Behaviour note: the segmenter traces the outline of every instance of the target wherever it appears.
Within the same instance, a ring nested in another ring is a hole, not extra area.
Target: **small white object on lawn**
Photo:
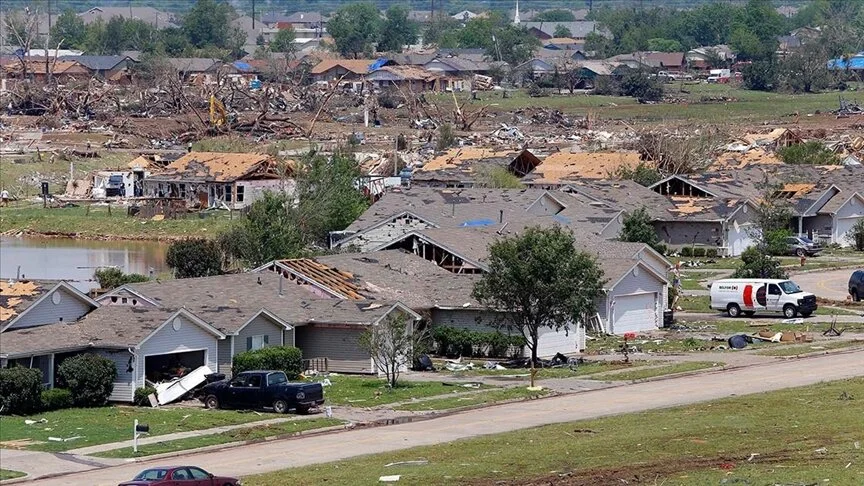
[[[397,482],[401,479],[401,475],[390,475],[388,476],[383,476],[379,477],[379,482]]]

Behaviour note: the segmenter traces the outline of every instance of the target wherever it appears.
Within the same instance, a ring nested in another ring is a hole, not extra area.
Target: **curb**
[[[861,268],[862,264],[852,264],[848,265],[843,265],[813,269],[809,269],[798,271],[791,270],[797,267],[780,267],[782,268],[786,268],[790,270],[789,273],[790,277],[794,275],[798,275],[805,274],[839,270],[854,269]]]
[[[31,474],[25,472],[25,475],[20,477],[13,478],[0,481],[0,484],[4,485],[17,483],[29,481],[36,480],[31,478]]]

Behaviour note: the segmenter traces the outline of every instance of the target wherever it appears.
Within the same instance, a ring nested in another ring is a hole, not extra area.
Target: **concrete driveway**
[[[845,269],[820,272],[805,273],[791,276],[791,279],[800,286],[802,290],[813,293],[818,297],[834,300],[845,300],[848,295],[848,282],[851,275],[856,269]]]
[[[249,445],[238,448],[184,455],[173,459],[109,467],[38,480],[29,484],[49,486],[107,486],[132,477],[146,467],[164,463],[183,463],[194,464],[217,473],[242,476],[293,467],[330,462],[363,455],[447,442],[466,438],[511,431],[552,423],[558,423],[681,405],[739,395],[743,395],[856,377],[864,375],[864,351],[832,354],[801,360],[779,361],[768,364],[700,374],[585,392],[539,400],[502,405],[459,413],[430,420],[376,428],[359,428],[348,431],[289,440],[281,440]]]

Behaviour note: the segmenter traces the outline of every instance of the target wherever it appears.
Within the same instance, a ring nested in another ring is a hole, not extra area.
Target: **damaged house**
[[[541,162],[539,158],[527,149],[515,151],[511,150],[499,150],[466,146],[450,149],[444,153],[435,157],[413,172],[411,178],[412,185],[435,187],[468,188],[482,185],[491,177],[493,172],[503,170],[517,177],[521,178],[536,168]]]
[[[264,154],[242,153],[191,152],[167,165],[164,170],[143,180],[144,196],[151,198],[179,198],[185,200],[189,207],[239,209],[247,206],[262,196],[265,191],[283,191],[291,193],[294,189],[294,180],[283,177],[288,171],[281,167],[274,157]]]

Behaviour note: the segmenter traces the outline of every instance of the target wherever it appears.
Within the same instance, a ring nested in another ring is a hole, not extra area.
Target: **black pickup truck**
[[[294,408],[298,414],[308,413],[309,409],[324,404],[323,389],[321,383],[290,383],[283,371],[243,371],[231,379],[219,381],[205,385],[198,396],[207,408],[221,408],[250,409],[271,408],[278,413],[285,413]]]

